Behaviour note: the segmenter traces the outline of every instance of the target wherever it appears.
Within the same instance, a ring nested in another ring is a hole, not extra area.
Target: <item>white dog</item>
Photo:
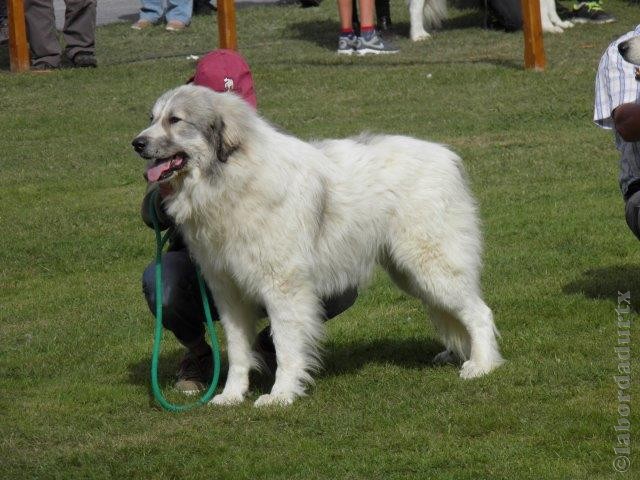
[[[626,61],[635,65],[640,65],[640,36],[635,36],[626,41],[622,42],[618,45],[618,50],[621,55]]]
[[[447,18],[447,9],[446,0],[408,0],[410,19],[410,37],[412,41],[421,41],[430,37],[430,34],[426,31],[425,26],[432,28],[439,28],[443,20]],[[544,32],[561,33],[567,28],[573,27],[573,23],[561,20],[556,12],[555,0],[540,0],[540,8],[541,12],[542,28]]]
[[[249,370],[257,365],[252,350],[259,304],[267,308],[278,365],[272,392],[259,398],[255,405],[288,404],[303,393],[319,363],[319,343],[324,336],[319,299],[369,281],[377,261],[401,288],[425,303],[447,349],[436,357],[437,362],[450,362],[456,357],[463,360],[461,375],[464,379],[484,375],[502,363],[491,312],[480,293],[481,241],[475,203],[467,188],[460,158],[443,146],[401,136],[368,136],[310,144],[274,129],[235,94],[214,92],[204,87],[182,86],[163,95],[154,105],[151,125],[133,141],[136,151],[149,160],[148,181],[168,182],[173,192],[165,201],[167,212],[174,219],[212,291],[227,340],[229,364],[228,380],[222,392],[211,401],[216,404],[236,404],[247,395]]]

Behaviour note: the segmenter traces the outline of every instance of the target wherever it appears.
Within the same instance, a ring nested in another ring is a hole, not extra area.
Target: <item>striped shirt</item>
[[[640,34],[640,24],[635,30],[624,35],[610,44],[601,59],[596,77],[595,94],[594,121],[598,126],[607,129],[614,129],[616,146],[621,155],[619,180],[622,193],[626,198],[629,185],[640,182],[640,142],[625,142],[615,130],[612,116],[612,112],[619,106],[626,103],[640,103],[640,81],[636,80],[636,67],[623,59],[618,51],[618,44],[632,37]]]

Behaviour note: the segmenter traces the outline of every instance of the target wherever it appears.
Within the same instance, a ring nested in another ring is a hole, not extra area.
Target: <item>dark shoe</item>
[[[210,382],[212,377],[212,368],[213,366],[212,353],[210,350],[209,353],[198,357],[190,352],[186,353],[181,362],[177,375],[177,379],[174,388],[184,394],[189,395],[196,394],[206,389]]]
[[[302,8],[308,8],[319,7],[320,5],[321,0],[300,0],[301,9]]]
[[[72,63],[74,67],[85,68],[97,68],[97,60],[93,54],[85,53],[78,53],[72,58]]]
[[[574,5],[571,15],[567,20],[576,23],[587,23],[602,24],[615,22],[616,18],[612,15],[605,12],[602,7],[601,3],[597,1],[591,1],[589,2],[582,2]]]
[[[31,66],[30,70],[36,72],[47,72],[59,69],[60,68],[59,66],[55,66],[47,63],[36,63]]]
[[[571,21],[573,16],[573,11],[567,8],[561,4],[556,1],[555,6],[556,4],[556,11],[560,19],[564,21]]]
[[[214,15],[212,14],[218,10],[213,5],[206,0],[195,0],[193,4],[193,15]]]

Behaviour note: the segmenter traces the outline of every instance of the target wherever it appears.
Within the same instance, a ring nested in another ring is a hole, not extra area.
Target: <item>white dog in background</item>
[[[164,200],[168,214],[173,218],[212,291],[227,341],[229,372],[224,390],[211,401],[221,405],[241,403],[249,389],[249,370],[257,365],[252,349],[261,304],[268,312],[278,366],[271,394],[261,395],[255,405],[288,404],[303,393],[320,363],[319,344],[325,332],[318,299],[368,283],[378,262],[401,289],[423,301],[447,349],[436,357],[435,362],[462,360],[461,378],[473,378],[488,373],[502,363],[491,310],[482,299],[480,287],[481,241],[476,206],[468,188],[460,158],[443,146],[403,136],[368,136],[310,144],[275,129],[236,95],[194,86],[182,86],[163,95],[153,107],[152,122],[133,142],[136,151],[150,162],[146,175],[150,182],[168,182],[173,193]]]
[[[410,37],[412,41],[423,41],[431,36],[425,29],[425,25],[430,28],[440,28],[443,20],[447,18],[447,9],[446,0],[408,0],[410,17]],[[561,20],[558,15],[556,9],[555,0],[540,0],[540,8],[541,12],[542,28],[544,32],[561,33],[567,28],[573,27],[573,23]]]
[[[640,36],[635,36],[626,41],[622,42],[618,45],[618,49],[620,53],[624,60],[635,65],[640,65]]]

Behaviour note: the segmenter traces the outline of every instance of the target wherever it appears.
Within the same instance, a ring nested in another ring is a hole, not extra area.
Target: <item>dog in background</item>
[[[441,27],[442,23],[447,17],[447,7],[446,0],[408,0],[410,19],[410,37],[412,41],[421,41],[431,37],[425,28],[437,29]],[[540,0],[540,8],[541,12],[542,28],[544,32],[557,33],[562,33],[564,29],[573,27],[573,23],[561,20],[558,15],[556,9],[555,0]]]
[[[229,370],[225,388],[211,402],[222,405],[241,403],[248,391],[250,369],[258,365],[252,349],[261,304],[267,309],[277,360],[276,380],[270,393],[259,397],[254,405],[287,404],[302,395],[320,364],[320,345],[324,332],[319,299],[369,282],[377,262],[402,290],[422,300],[447,349],[436,356],[435,363],[462,362],[461,378],[473,378],[486,374],[502,363],[491,310],[482,299],[480,286],[481,240],[476,204],[469,191],[461,159],[445,147],[405,136],[367,135],[349,139],[307,143],[272,127],[238,96],[189,85],[165,93],[153,107],[151,125],[133,140],[134,149],[148,161],[147,181],[168,184],[172,193],[163,201],[168,214],[173,218],[212,292],[227,339]]]
[[[640,65],[640,36],[635,36],[630,39],[620,43],[618,46],[618,50],[624,60],[635,65]]]

